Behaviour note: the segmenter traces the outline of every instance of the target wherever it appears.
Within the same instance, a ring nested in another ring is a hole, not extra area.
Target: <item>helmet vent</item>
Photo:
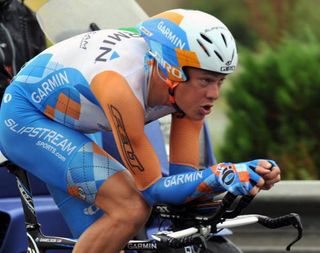
[[[227,48],[227,45],[228,47],[226,39],[223,33],[221,33],[222,38]]]
[[[221,62],[224,62],[222,57],[215,49],[214,52],[218,58],[219,58]]]
[[[200,32],[200,36],[205,40],[211,44],[213,43],[205,34],[201,33]]]
[[[210,54],[207,49],[201,42],[198,38],[197,41],[200,46],[205,52],[210,58]]]

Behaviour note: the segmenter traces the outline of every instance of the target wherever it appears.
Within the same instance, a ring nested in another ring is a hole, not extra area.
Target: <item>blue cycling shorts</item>
[[[84,133],[78,130],[72,128],[47,117],[28,100],[20,86],[13,83],[6,89],[1,106],[0,121],[0,142],[1,150],[7,158],[42,180],[56,193],[53,194],[58,205],[64,202],[67,198],[71,196],[73,202],[77,202],[81,209],[80,212],[82,216],[86,209],[89,214],[95,214],[96,210],[93,206],[96,194],[102,183],[115,173],[125,169],[119,162],[114,159],[94,142]],[[73,209],[72,213],[78,211]]]

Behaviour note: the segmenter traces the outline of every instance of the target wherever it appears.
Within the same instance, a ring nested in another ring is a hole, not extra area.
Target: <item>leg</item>
[[[105,215],[97,219],[93,224],[89,223],[83,229],[89,227],[80,238],[79,243],[75,248],[75,252],[119,252],[123,246],[145,222],[149,214],[149,208],[135,187],[133,179],[121,164],[116,161],[82,133],[78,131],[49,119],[45,116],[17,91],[12,85],[8,90],[11,99],[2,104],[0,118],[1,145],[6,156],[25,169],[53,187],[66,192],[83,200],[90,204],[95,204],[104,211]],[[82,223],[81,218],[75,222]]]
[[[144,201],[134,185],[133,179],[127,171],[123,171],[115,174],[102,184],[97,194],[95,204],[107,213],[92,225],[83,233],[75,247],[73,252],[76,253],[102,252],[106,253],[108,252],[112,253],[119,252],[125,245],[127,241],[131,239],[146,222],[150,212],[150,208]]]
[[[135,185],[133,178],[129,173],[122,165],[94,143],[88,142],[79,149],[69,164],[67,172],[67,191],[74,196],[84,200],[89,203],[94,204],[104,212],[105,214],[88,227],[85,232],[81,235],[79,241],[75,247],[74,252],[80,253],[84,252],[88,253],[93,252],[119,252],[128,240],[132,238],[145,223],[150,213],[150,209],[141,196]]]

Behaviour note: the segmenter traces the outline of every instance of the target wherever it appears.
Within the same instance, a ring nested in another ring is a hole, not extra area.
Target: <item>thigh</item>
[[[73,236],[73,238],[79,238],[82,233],[91,225],[101,217],[103,216],[104,212],[93,204],[88,203],[77,198],[69,195],[65,191],[61,191],[60,189],[50,186],[48,186],[50,193],[53,197],[63,216],[65,221]]]
[[[44,115],[37,109],[21,94],[16,86],[9,86],[4,96],[1,107],[0,121],[1,149],[8,158],[26,170],[47,183],[62,188],[66,189],[66,169],[70,160],[81,146],[85,143],[91,140],[83,134],[51,120]]]
[[[124,170],[123,166],[106,153],[102,149],[83,133],[52,120],[47,117],[30,103],[24,96],[18,86],[9,86],[5,93],[1,108],[0,119],[1,149],[7,157],[29,172],[36,176],[46,183],[87,201],[92,204],[97,190],[106,179],[117,171]]]

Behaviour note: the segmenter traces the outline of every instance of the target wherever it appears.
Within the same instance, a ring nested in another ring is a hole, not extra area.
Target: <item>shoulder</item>
[[[137,34],[131,31],[119,30],[111,30],[102,30],[84,33],[70,38],[60,42],[52,46],[45,51],[51,53],[62,60],[68,62],[69,60],[80,62],[83,66],[83,61],[90,64],[103,63],[108,63],[115,59],[135,57],[142,54],[144,55],[146,51],[146,45],[143,39]]]
[[[50,47],[53,48],[64,46],[64,47],[69,45],[84,50],[90,50],[98,48],[103,47],[110,50],[116,47],[124,44],[128,45],[132,45],[141,44],[143,40],[140,35],[134,32],[125,30],[107,29],[102,30],[93,31],[80,34],[72,37],[68,39],[62,41]]]

